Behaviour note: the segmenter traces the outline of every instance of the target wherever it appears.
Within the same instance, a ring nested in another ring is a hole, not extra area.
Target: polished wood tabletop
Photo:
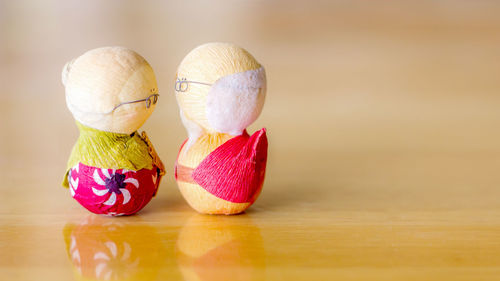
[[[426,280],[500,280],[500,11],[499,1],[192,1],[0,1],[0,280]],[[149,61],[156,73],[160,91],[159,105],[141,130],[146,130],[168,170],[157,196],[135,216],[113,218],[94,215],[82,208],[60,184],[69,155],[79,133],[66,106],[61,78],[63,64],[87,50],[108,45],[122,45],[136,50]],[[252,132],[266,126],[270,145],[266,180],[260,198],[246,213],[234,216],[197,215],[182,198],[173,177],[173,166],[181,143],[185,137],[173,91],[176,66],[193,47],[209,41],[229,41],[247,48],[266,68],[269,90],[262,115],[248,130]]]

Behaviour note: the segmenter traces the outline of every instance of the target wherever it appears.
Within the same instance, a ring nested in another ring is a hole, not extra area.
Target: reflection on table
[[[186,281],[201,280],[205,281],[240,280],[264,280],[265,254],[260,229],[245,215],[224,217],[218,216],[209,216],[194,214],[187,222],[180,231],[176,244],[176,257],[179,268]]]
[[[94,215],[89,215],[79,225],[67,224],[63,230],[68,256],[74,269],[76,280],[156,280],[159,271],[166,259],[167,253],[166,248],[156,228],[135,222],[133,224],[125,220]]]

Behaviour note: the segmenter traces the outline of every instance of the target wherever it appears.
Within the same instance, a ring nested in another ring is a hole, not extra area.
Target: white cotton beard
[[[257,119],[261,112],[265,99],[267,83],[265,71],[263,67],[261,68],[230,75],[220,78],[211,88],[207,96],[207,104],[206,109],[208,122],[216,131],[229,134],[235,136],[241,135],[246,128]]]

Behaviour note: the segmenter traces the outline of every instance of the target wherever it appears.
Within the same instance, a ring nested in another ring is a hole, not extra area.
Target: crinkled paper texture
[[[122,215],[130,215],[135,213],[142,209],[151,199],[156,193],[160,180],[157,168],[149,169],[143,169],[136,171],[121,169],[108,169],[89,166],[79,163],[69,170],[69,186],[72,197],[80,203],[84,207],[90,211],[97,214],[103,214],[115,216]],[[119,176],[120,180],[114,180]]]
[[[82,163],[88,166],[119,169],[137,170],[146,169],[152,169],[153,165],[153,160],[150,154],[148,145],[144,139],[136,132],[130,135],[106,132],[91,128],[76,122],[80,131],[80,135],[72,150],[67,166],[67,170],[62,183],[63,187],[68,187],[67,176],[67,172],[78,163]]]
[[[265,129],[262,129],[249,136],[246,132],[242,135],[232,138],[220,146],[208,155],[194,170],[190,171],[191,175],[185,175],[185,167],[180,168],[178,163],[176,167],[176,176],[177,180],[184,180],[193,181],[215,196],[224,200],[236,203],[244,203],[249,202],[253,203],[259,194],[264,181],[266,167],[268,143]],[[182,173],[182,178],[178,176]]]

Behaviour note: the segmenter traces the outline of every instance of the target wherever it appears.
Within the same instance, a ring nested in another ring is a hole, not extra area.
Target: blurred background
[[[270,145],[268,173],[263,193],[253,208],[257,214],[263,210],[280,218],[306,217],[311,223],[324,224],[336,221],[343,212],[418,212],[424,209],[431,212],[459,212],[459,216],[445,216],[445,222],[479,221],[465,213],[469,210],[482,212],[481,219],[499,217],[489,212],[500,205],[500,132],[500,1],[321,1],[0,1],[0,214],[6,224],[15,222],[17,216],[30,215],[46,221],[49,215],[60,214],[59,221],[65,221],[64,213],[84,212],[60,186],[69,154],[78,134],[73,118],[66,108],[60,70],[66,62],[90,49],[103,46],[120,45],[134,49],[149,61],[156,73],[161,96],[155,112],[143,127],[156,147],[168,170],[158,196],[150,205],[151,210],[170,212],[186,208],[173,179],[173,165],[180,145],[187,136],[179,117],[173,90],[176,68],[184,56],[197,45],[211,41],[233,42],[247,49],[265,66],[268,77],[268,94],[263,113],[249,131],[267,127]],[[318,211],[321,215],[307,217],[307,211]],[[369,221],[368,217],[358,217],[358,223]],[[261,221],[265,225],[279,222]]]
[[[499,183],[499,176],[494,176],[500,160],[500,135],[497,129],[500,124],[500,16],[500,3],[493,1],[243,1],[186,1],[175,3],[159,1],[0,1],[0,132],[0,171],[3,183],[1,198],[9,197],[16,189],[6,187],[20,184],[28,167],[35,167],[54,185],[38,186],[35,190],[53,193],[64,171],[65,164],[78,133],[71,115],[66,107],[60,72],[66,62],[92,48],[113,45],[126,46],[140,52],[156,70],[161,96],[159,106],[143,128],[149,133],[171,173],[179,145],[187,137],[179,118],[173,88],[177,65],[190,50],[202,43],[216,41],[233,42],[247,48],[267,69],[269,84],[267,101],[262,115],[250,130],[268,127],[271,148],[268,183],[274,180],[312,192],[313,184],[332,185],[344,177],[355,178],[342,172],[344,168],[355,174],[358,181],[370,181],[377,189],[386,181],[405,181],[405,192],[411,192],[426,182],[433,186],[433,192],[440,192],[439,183],[451,183],[457,191],[467,188],[485,189]],[[370,155],[383,157],[383,163],[370,161]],[[165,185],[174,186],[173,177],[168,177]],[[331,180],[324,183],[322,175],[331,174]],[[375,164],[377,174],[370,173]]]

